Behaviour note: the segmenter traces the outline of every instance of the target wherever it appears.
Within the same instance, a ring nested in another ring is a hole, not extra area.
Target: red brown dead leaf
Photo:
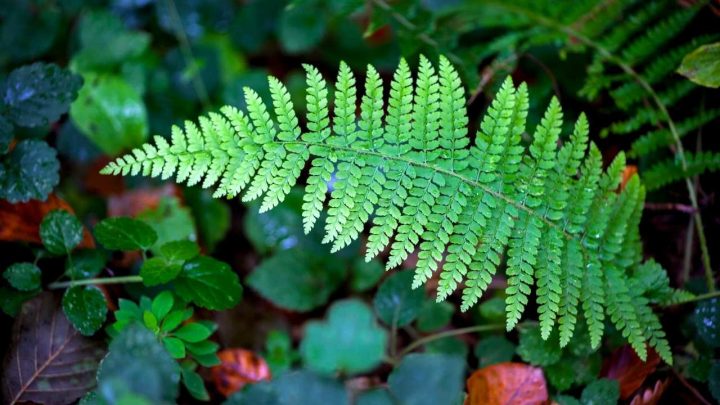
[[[45,201],[33,200],[23,203],[12,204],[4,200],[0,200],[0,240],[15,242],[25,242],[42,244],[39,233],[39,227],[45,215],[51,211],[57,209],[64,210],[74,214],[74,211],[68,203],[56,195],[51,193]],[[81,248],[94,248],[95,244],[93,239],[87,229],[84,229],[83,239],[78,247]]]
[[[648,358],[645,363],[637,356],[635,352],[628,344],[613,352],[609,359],[604,362],[600,375],[612,379],[618,380],[620,387],[620,395],[622,399],[627,399],[636,391],[640,388],[648,376],[654,372],[661,360],[658,355],[652,348],[648,352]]]
[[[120,216],[127,216],[134,217],[144,211],[157,207],[163,197],[174,196],[180,197],[180,190],[173,184],[168,184],[164,186],[155,188],[145,188],[128,191],[121,194],[110,196],[107,201],[107,209],[109,217]]]
[[[658,380],[652,388],[647,388],[635,395],[630,404],[631,405],[657,405],[659,402],[666,388],[669,383],[669,380]]]
[[[485,367],[474,372],[467,380],[468,395],[464,405],[533,405],[546,403],[548,399],[547,385],[541,368],[534,367],[526,364],[520,363],[505,362]]]
[[[228,397],[233,393],[242,389],[245,385],[255,383],[264,380],[269,380],[271,377],[270,369],[265,360],[251,351],[239,348],[223,349],[217,354],[222,364],[212,367],[211,372],[214,383],[218,391],[225,396]]]

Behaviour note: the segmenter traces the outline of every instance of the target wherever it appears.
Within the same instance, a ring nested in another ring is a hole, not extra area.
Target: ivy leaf
[[[447,325],[450,321],[455,310],[455,308],[450,302],[436,302],[432,300],[426,300],[423,304],[417,319],[417,327],[420,332],[431,332]]]
[[[545,403],[548,399],[548,392],[542,369],[519,363],[501,363],[482,368],[474,372],[467,380],[468,396],[466,400],[467,404],[479,404],[496,405],[512,403],[521,398],[523,403],[534,404]]]
[[[36,63],[13,70],[8,77],[3,92],[3,100],[6,106],[9,118],[18,126],[31,127],[46,125],[59,119],[60,115],[66,112],[71,103],[76,97],[83,82],[81,77],[72,73],[53,64]]]
[[[548,366],[556,363],[561,360],[562,352],[557,340],[557,334],[553,334],[548,340],[543,340],[541,336],[539,327],[532,327],[521,330],[520,335],[519,343],[517,351],[519,356],[525,361],[534,365],[543,366]]]
[[[700,302],[695,309],[694,314],[695,325],[699,336],[704,343],[713,348],[720,347],[720,298],[716,297]]]
[[[73,58],[73,64],[81,70],[106,67],[122,63],[143,53],[149,44],[150,38],[148,34],[143,32],[135,32],[127,30],[120,19],[111,13],[104,11],[91,11],[83,15],[80,22],[79,35],[82,48]]]
[[[83,237],[83,227],[79,220],[72,214],[64,210],[53,210],[44,217],[39,230],[40,236],[44,246],[51,253],[57,255],[62,255],[69,254],[71,250],[81,242]]]
[[[515,352],[515,345],[509,341],[503,336],[490,336],[479,341],[475,347],[474,352],[479,362],[479,367],[481,368],[500,363],[506,362],[510,362],[514,356]]]
[[[90,336],[100,329],[105,321],[107,314],[107,307],[105,297],[99,288],[95,286],[76,286],[68,289],[65,293],[62,300],[62,307],[68,319],[79,332],[86,336]]]
[[[695,83],[705,87],[716,88],[720,87],[720,42],[716,43],[701,46],[685,56],[677,72]]]
[[[81,336],[69,323],[59,306],[58,300],[52,293],[46,292],[25,303],[13,326],[12,339],[7,348],[3,373],[2,396],[0,402],[8,404],[15,403],[67,404],[75,401],[95,384],[95,371],[104,352],[102,341]]]
[[[185,263],[181,273],[174,281],[174,286],[181,297],[206,309],[219,310],[229,309],[236,305],[241,299],[242,291],[237,274],[233,272],[229,265],[209,257],[199,256]]]
[[[34,263],[14,263],[4,271],[3,276],[13,287],[21,291],[34,291],[39,289],[41,284],[41,271]]]
[[[336,302],[329,310],[326,321],[311,321],[306,324],[305,335],[300,347],[300,352],[307,367],[315,371],[327,374],[336,372],[351,373],[358,373],[371,370],[380,363],[385,352],[386,347],[387,333],[377,325],[369,308],[361,301],[353,299]]]
[[[616,380],[606,379],[600,379],[594,382],[593,382],[586,386],[581,395],[581,403],[585,405],[613,405],[617,404],[620,398],[620,391],[618,382]]]
[[[420,312],[425,298],[424,290],[411,288],[414,273],[410,270],[405,270],[394,273],[383,282],[379,288],[374,298],[373,304],[378,317],[386,324],[401,327],[409,324],[416,319]]]
[[[87,73],[85,77],[86,84],[79,93],[78,98],[72,105],[70,112],[74,124],[105,153],[111,156],[116,155],[125,149],[139,146],[146,140],[148,133],[147,114],[145,106],[139,93],[120,77]]]
[[[388,384],[394,398],[398,399],[400,403],[418,405],[451,404],[460,403],[464,393],[462,387],[465,370],[465,360],[455,356],[447,356],[439,354],[411,354],[404,357],[398,366],[393,370],[388,379]]]
[[[147,250],[154,244],[157,239],[157,235],[154,229],[142,221],[126,217],[116,217],[105,219],[98,223],[94,230],[97,239],[106,249],[127,251],[136,250]]]
[[[111,341],[108,354],[101,364],[97,377],[98,383],[98,394],[104,399],[112,403],[114,399],[123,396],[117,391],[121,389],[154,403],[174,403],[178,393],[178,386],[180,379],[180,369],[177,363],[167,352],[152,332],[137,324],[132,324]]]
[[[66,274],[73,279],[85,279],[97,276],[103,269],[107,260],[105,253],[103,251],[96,249],[85,249],[76,251],[69,255],[66,261]]]
[[[319,259],[300,249],[283,250],[263,261],[251,274],[246,280],[247,284],[257,291],[264,297],[279,307],[290,310],[303,312],[311,310],[327,303],[330,296],[340,285],[345,277],[346,267],[336,261]]]
[[[21,140],[16,146],[0,163],[0,198],[7,199],[10,203],[26,202],[32,199],[45,200],[59,181],[59,164],[56,151],[45,142],[40,140]]]

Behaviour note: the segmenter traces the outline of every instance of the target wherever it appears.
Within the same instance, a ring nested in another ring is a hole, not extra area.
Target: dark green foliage
[[[720,299],[716,298],[713,298],[699,303],[696,308],[694,314],[695,327],[699,336],[703,342],[711,347],[720,347]]]
[[[154,244],[157,239],[157,233],[148,225],[143,221],[125,217],[107,218],[97,224],[94,230],[95,235],[97,239],[105,248],[113,250],[147,250]]]
[[[401,271],[393,274],[384,281],[380,286],[374,298],[373,304],[379,319],[383,321],[386,325],[394,327],[400,327],[405,326],[414,321],[420,314],[425,296],[424,291],[420,289],[409,289],[414,274],[410,271]]]
[[[3,272],[3,276],[10,284],[14,288],[21,291],[37,291],[40,287],[42,272],[35,264],[29,263],[14,263]]]
[[[95,286],[77,286],[67,289],[63,297],[62,304],[63,310],[68,319],[77,330],[82,334],[88,336],[95,334],[102,326],[105,321],[107,314],[107,307],[105,297],[100,289]]]
[[[567,344],[576,325],[580,306],[589,327],[592,346],[599,346],[606,314],[644,359],[646,338],[670,363],[671,357],[658,321],[645,302],[628,288],[628,274],[640,265],[639,223],[645,191],[637,178],[631,179],[621,193],[616,192],[625,161],[622,153],[603,174],[598,148],[588,142],[588,124],[582,115],[567,142],[557,150],[563,116],[559,103],[553,98],[527,150],[521,145],[529,101],[526,87],[506,80],[482,122],[475,145],[469,145],[463,87],[449,60],[441,58],[438,70],[423,57],[414,84],[408,65],[402,60],[393,78],[385,120],[381,80],[375,68],[369,67],[357,127],[355,121],[357,94],[355,77],[345,64],[341,64],[336,86],[332,126],[330,122],[327,85],[317,69],[307,65],[307,133],[302,130],[287,89],[275,77],[268,80],[276,119],[256,92],[245,88],[247,113],[229,106],[199,119],[199,125],[187,121],[184,131],[174,126],[170,142],[160,137],[109,164],[102,173],[168,178],[177,173],[177,181],[216,187],[215,196],[236,197],[246,186],[245,202],[262,197],[260,212],[268,211],[285,199],[308,161],[312,166],[303,199],[304,229],[309,232],[320,216],[331,172],[338,170],[326,214],[324,243],[331,243],[334,252],[356,240],[366,223],[371,223],[367,259],[390,247],[389,268],[399,265],[414,249],[420,248],[412,287],[421,286],[436,270],[444,252],[448,253],[439,277],[438,300],[444,300],[465,279],[462,309],[467,310],[479,300],[506,253],[508,282],[506,305],[508,330],[517,324],[527,303],[531,285],[537,284],[542,339],[547,339],[555,325],[559,326],[561,347]]]
[[[81,242],[83,235],[83,229],[81,224],[75,216],[64,210],[53,210],[44,217],[40,227],[40,236],[45,247],[51,254],[60,255],[64,255],[69,254],[71,250]]]
[[[36,140],[21,140],[8,155],[2,157],[0,161],[0,198],[6,199],[12,203],[23,202],[33,199],[45,200],[47,196],[58,183],[59,179],[58,171],[60,166],[56,156],[56,151],[49,146],[44,141]]]

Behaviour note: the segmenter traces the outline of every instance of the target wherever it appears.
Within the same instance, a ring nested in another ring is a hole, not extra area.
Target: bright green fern
[[[336,251],[350,244],[368,227],[367,260],[387,250],[389,269],[402,263],[414,250],[419,252],[413,287],[418,287],[439,272],[438,301],[462,288],[462,310],[466,310],[478,302],[499,269],[504,267],[507,278],[507,330],[518,324],[535,284],[542,337],[547,339],[558,326],[561,346],[567,345],[579,320],[587,321],[593,347],[598,347],[607,318],[620,330],[644,360],[647,345],[654,347],[669,364],[673,360],[658,320],[648,305],[654,298],[633,288],[632,279],[648,265],[642,264],[638,228],[645,192],[637,176],[618,192],[625,161],[621,153],[604,173],[600,151],[588,139],[588,121],[581,115],[569,139],[559,147],[563,117],[559,102],[553,98],[528,147],[523,145],[529,99],[525,84],[516,88],[508,77],[484,117],[474,140],[468,136],[464,89],[455,68],[442,56],[437,67],[422,56],[415,79],[404,59],[393,76],[386,104],[383,98],[383,83],[376,69],[368,67],[363,92],[358,91],[352,71],[342,62],[336,82],[331,120],[327,84],[316,68],[308,65],[305,128],[301,127],[287,90],[279,80],[270,76],[271,110],[252,89],[245,89],[247,112],[228,106],[199,119],[199,125],[187,121],[185,129],[173,128],[170,142],[160,137],[109,164],[101,173],[169,178],[175,174],[177,182],[216,188],[215,197],[234,197],[244,192],[243,201],[262,199],[261,212],[271,209],[284,200],[306,166],[310,167],[305,187],[302,222],[308,233],[326,211],[324,241]],[[335,180],[325,209],[329,181]],[[360,115],[355,115],[360,92]]]

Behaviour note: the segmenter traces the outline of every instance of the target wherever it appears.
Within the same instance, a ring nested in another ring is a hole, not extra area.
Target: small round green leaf
[[[242,290],[237,274],[233,272],[229,265],[209,257],[199,256],[185,263],[181,273],[173,282],[179,296],[200,306],[207,309],[218,310],[228,309],[234,306],[241,300]]]
[[[146,224],[145,222],[127,217],[116,217],[105,219],[98,223],[95,229],[95,235],[98,241],[107,249],[128,251],[135,250],[147,250],[154,244],[157,239],[157,235],[153,228]]]
[[[713,88],[720,88],[720,42],[709,44],[701,46],[685,56],[677,72],[686,77],[693,82],[702,86]]]
[[[425,292],[421,289],[411,289],[414,271],[406,270],[396,272],[389,277],[382,283],[375,296],[374,301],[375,310],[381,320],[386,324],[401,327],[409,324],[416,319],[419,314],[425,299]]]
[[[307,367],[318,372],[329,374],[337,372],[350,373],[358,373],[371,370],[381,362],[385,352],[387,341],[387,333],[377,325],[371,311],[363,302],[353,299],[336,302],[330,309],[326,321],[312,321],[307,323],[305,330],[305,336],[301,343],[300,350],[304,362]]]
[[[4,271],[3,276],[13,287],[21,291],[34,291],[39,289],[41,284],[41,271],[35,264],[29,263],[14,263]]]
[[[154,257],[143,262],[140,271],[140,275],[143,279],[143,283],[147,286],[154,286],[167,283],[175,279],[179,275],[182,270],[182,262],[170,261],[163,257]]]
[[[62,307],[68,319],[81,334],[88,336],[92,335],[101,328],[106,318],[107,312],[107,308],[105,298],[102,292],[96,286],[76,286],[68,289],[65,293],[62,300]]]
[[[184,261],[189,260],[199,255],[200,251],[198,245],[192,241],[184,240],[179,240],[166,243],[159,247],[159,253],[165,258],[170,261]]]
[[[42,241],[46,249],[51,253],[57,255],[62,255],[67,254],[82,241],[83,233],[83,228],[81,223],[75,216],[64,210],[53,210],[46,215],[41,223],[39,232]]]
[[[59,119],[61,114],[65,113],[81,88],[83,81],[81,77],[54,64],[34,63],[35,64],[20,67],[12,71],[8,77],[3,92],[2,98],[7,108],[9,117],[19,126],[32,127],[46,125]]]
[[[0,161],[0,198],[7,199],[10,203],[24,202],[34,199],[45,200],[49,194],[59,181],[59,164],[56,151],[45,142],[40,140],[29,139],[20,141],[11,152]]]

